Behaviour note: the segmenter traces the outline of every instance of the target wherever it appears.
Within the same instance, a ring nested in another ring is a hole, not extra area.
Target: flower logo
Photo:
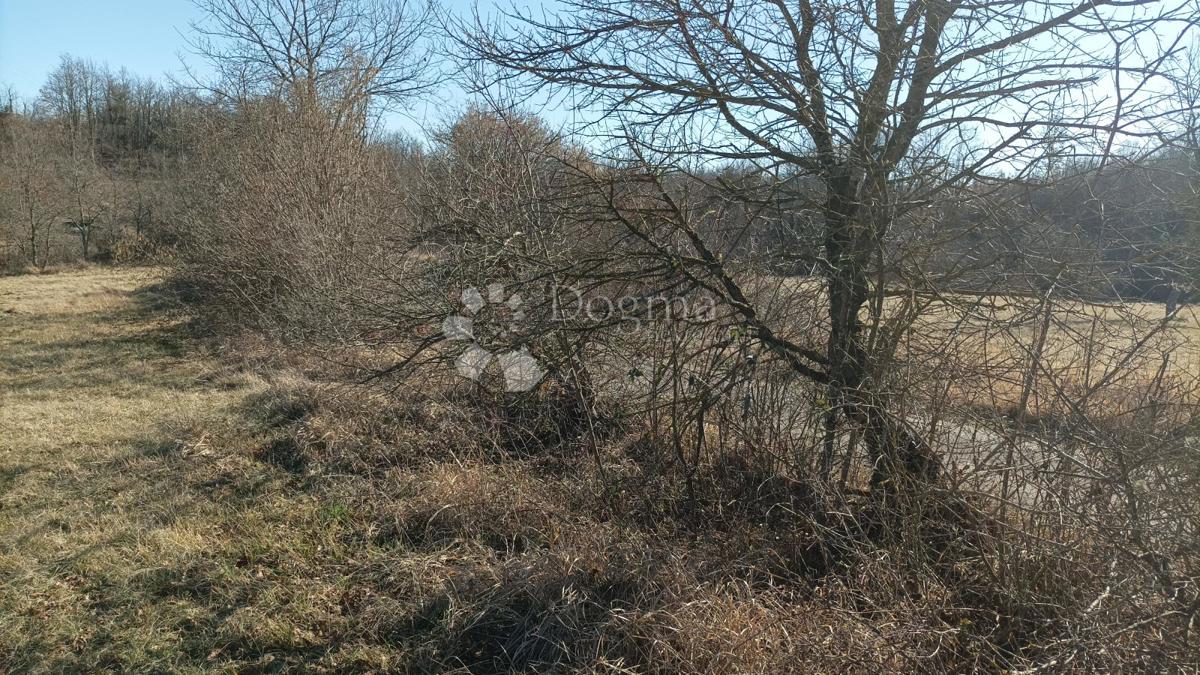
[[[521,295],[514,293],[506,297],[504,286],[498,283],[487,286],[487,298],[476,288],[466,288],[461,295],[463,313],[449,316],[442,322],[442,330],[447,340],[469,342],[468,346],[455,362],[456,370],[464,377],[477,381],[481,378],[486,368],[494,361],[498,362],[505,381],[505,390],[511,392],[526,392],[538,385],[545,375],[539,363],[525,347],[504,352],[497,355],[480,345],[476,338],[474,317],[488,304],[508,307],[511,319],[510,329],[524,319]]]

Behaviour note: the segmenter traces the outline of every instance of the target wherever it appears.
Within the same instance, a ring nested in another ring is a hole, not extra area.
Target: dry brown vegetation
[[[608,439],[595,463],[515,444],[489,417],[506,413],[468,388],[432,385],[383,396],[340,384],[336,369],[292,355],[281,360],[245,341],[223,358],[189,339],[166,310],[155,271],[92,271],[0,280],[3,326],[3,510],[0,661],[16,671],[96,670],[252,671],[304,665],[312,669],[495,672],[552,668],[606,672],[754,672],[937,669],[994,663],[998,628],[1028,641],[1069,617],[1026,617],[1027,626],[995,627],[993,610],[964,595],[963,577],[983,572],[962,559],[954,576],[916,574],[905,548],[867,546],[828,566],[819,532],[792,515],[805,506],[796,486],[730,456],[698,471],[702,494],[720,497],[698,521],[679,485],[660,471],[668,458],[634,427]],[[1078,563],[1012,560],[1033,597],[1083,593]],[[1071,668],[1086,669],[1144,662],[1145,638],[1124,630],[1104,638],[1105,651],[1073,654]]]
[[[1200,290],[1200,64],[1181,47],[1200,21],[1191,3],[755,2],[572,0],[569,11],[468,18],[416,3],[363,0],[202,0],[191,47],[215,75],[188,94],[123,106],[128,86],[70,58],[49,80],[37,108],[0,115],[0,144],[24,153],[0,164],[0,213],[14,223],[10,258],[50,270],[46,234],[65,208],[85,259],[98,234],[130,227],[162,253],[162,272],[88,269],[2,281],[4,476],[0,664],[18,670],[537,672],[690,673],[1195,670],[1200,594],[1200,330],[1193,302]],[[431,56],[444,51],[475,103],[416,142],[376,133],[383,110],[417,104],[443,74]],[[582,119],[563,131],[502,102],[552,100]],[[129,155],[134,195],[123,215],[99,189]],[[61,164],[45,167],[34,148],[53,141]],[[141,200],[144,178],[162,198]]]
[[[947,397],[956,403],[1011,415],[1021,402],[1023,390],[1029,386],[1025,414],[1032,418],[1047,419],[1069,415],[1069,404],[1086,397],[1088,406],[1096,413],[1116,420],[1136,413],[1146,401],[1157,396],[1173,423],[1185,423],[1200,400],[1195,374],[1200,373],[1200,314],[1191,306],[1169,321],[1163,321],[1163,305],[1150,303],[1093,304],[1079,301],[1053,305],[1051,320],[1042,344],[1035,378],[1026,383],[1031,360],[1030,347],[1036,343],[1043,313],[1037,302],[994,296],[959,300],[953,303],[935,302],[924,308],[901,345],[900,358],[924,364],[932,370],[950,365]],[[1087,395],[1093,385],[1116,374],[1116,380]]]

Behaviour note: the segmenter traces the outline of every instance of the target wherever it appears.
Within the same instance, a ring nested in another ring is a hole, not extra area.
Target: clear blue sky
[[[201,15],[190,0],[0,0],[0,90],[11,85],[22,98],[33,98],[62,55],[67,54],[105,64],[114,70],[124,67],[132,74],[162,79],[169,75],[183,76],[181,57],[196,69],[203,65],[188,54],[185,38],[190,22],[200,19]],[[435,122],[448,111],[463,103],[463,96],[453,91],[443,91],[439,98],[412,111],[412,120],[394,114],[385,121],[388,127],[419,134],[420,122]],[[474,0],[446,0],[443,5],[457,11],[469,12]],[[496,5],[495,0],[480,0],[481,12]],[[535,0],[531,2],[517,2],[518,6],[543,4]]]
[[[133,74],[158,78],[180,72],[180,57],[185,51],[185,42],[179,33],[187,31],[189,22],[199,17],[195,7],[187,0],[0,0],[0,86],[13,86],[20,96],[33,97],[63,53],[107,64],[115,70],[125,66]]]

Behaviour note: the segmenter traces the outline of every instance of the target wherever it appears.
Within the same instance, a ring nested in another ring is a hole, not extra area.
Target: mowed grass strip
[[[188,343],[176,324],[156,308],[155,271],[94,269],[61,274],[0,278],[0,672],[53,672],[110,669],[155,671],[244,670],[319,656],[331,648],[321,633],[338,620],[334,568],[343,552],[335,528],[316,499],[290,488],[296,477],[245,452],[263,441],[250,404],[262,399],[269,386],[258,376],[242,373],[221,375],[216,363]]]

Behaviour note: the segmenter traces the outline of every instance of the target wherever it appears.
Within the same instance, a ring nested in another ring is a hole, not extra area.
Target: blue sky
[[[21,97],[32,98],[62,55],[68,54],[106,64],[115,70],[123,67],[135,75],[163,78],[172,75],[183,77],[181,57],[203,74],[203,63],[188,55],[185,35],[189,30],[189,23],[202,17],[190,0],[0,0],[0,90],[11,85]],[[421,101],[409,115],[391,114],[383,122],[389,128],[420,136],[422,126],[437,124],[464,106],[468,98],[460,92],[448,86],[434,96]],[[479,0],[481,14],[490,14],[495,6],[542,7],[554,6],[553,0]],[[566,111],[547,109],[527,100],[527,104],[554,126],[568,124],[572,117]],[[441,0],[452,11],[469,12],[475,0]]]
[[[195,8],[188,0],[121,0],[113,3],[100,0],[0,0],[0,86],[12,85],[20,96],[34,97],[46,76],[57,64],[61,55],[67,53],[117,68],[124,67],[134,74],[161,78],[164,74],[180,72],[180,57],[186,49],[181,33],[187,30],[189,22],[200,17]]]
[[[132,74],[160,79],[170,76],[183,77],[182,57],[195,69],[203,65],[187,53],[186,35],[190,22],[201,19],[201,14],[189,0],[0,0],[0,90],[12,86],[22,98],[33,98],[62,55],[67,54],[105,64],[116,70],[124,67]],[[448,89],[439,93],[438,100],[421,103],[409,116],[391,115],[384,121],[388,127],[417,134],[422,124],[437,123],[444,115],[466,103],[461,93]],[[447,0],[442,4],[454,10],[469,12],[474,0]],[[496,4],[492,0],[480,0],[483,13]],[[543,4],[517,2],[518,6]]]

